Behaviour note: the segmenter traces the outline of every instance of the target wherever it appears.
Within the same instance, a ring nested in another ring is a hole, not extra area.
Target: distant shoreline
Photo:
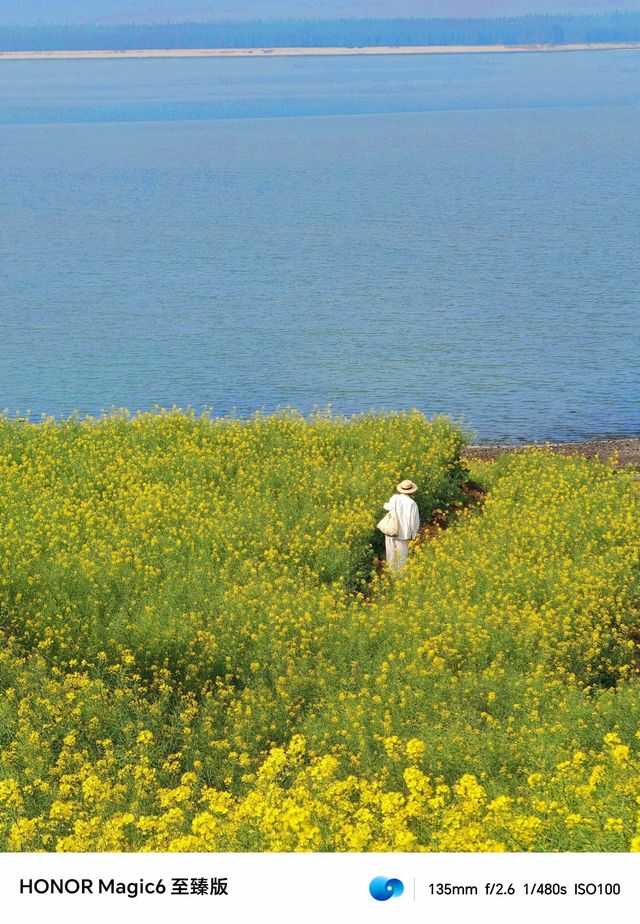
[[[132,50],[26,51],[0,52],[0,60],[47,60],[153,58],[195,58],[323,56],[450,54],[529,53],[628,50],[640,50],[640,42],[624,42],[620,43],[501,45],[459,45],[336,47],[219,48],[149,49]]]

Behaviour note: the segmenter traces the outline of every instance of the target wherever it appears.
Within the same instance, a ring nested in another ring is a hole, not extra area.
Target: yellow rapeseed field
[[[0,423],[0,831],[3,849],[15,851],[289,851],[300,850],[389,851],[640,850],[640,493],[632,476],[615,466],[533,449],[472,470],[489,491],[481,508],[463,504],[465,435],[444,417],[430,422],[418,413],[339,418],[295,415],[216,420],[176,411],[81,420]],[[416,480],[423,521],[437,507],[450,509],[451,527],[414,545],[406,572],[398,578],[373,566],[382,546],[374,526],[398,479]]]

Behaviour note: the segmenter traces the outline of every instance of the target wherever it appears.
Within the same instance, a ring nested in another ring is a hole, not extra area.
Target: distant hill
[[[377,19],[305,20],[159,23],[151,24],[16,26],[0,27],[0,51],[109,50],[199,48],[377,46],[437,45],[558,44],[640,41],[640,11],[602,15],[563,16],[549,15],[533,15],[517,17],[462,19]]]
[[[584,13],[640,10],[640,0],[472,0],[343,0],[231,0],[111,0],[0,0],[0,27],[11,26],[63,24],[91,24],[148,23],[294,19],[377,18],[427,18],[452,17],[463,18],[501,15],[511,17],[522,16],[532,12],[557,15],[579,15]]]

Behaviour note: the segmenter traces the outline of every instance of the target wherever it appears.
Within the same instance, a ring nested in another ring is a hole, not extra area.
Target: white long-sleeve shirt
[[[388,502],[383,505],[386,510],[394,509],[398,520],[398,530],[397,534],[394,538],[404,540],[415,539],[417,535],[420,525],[419,511],[416,503],[409,495],[394,493]]]

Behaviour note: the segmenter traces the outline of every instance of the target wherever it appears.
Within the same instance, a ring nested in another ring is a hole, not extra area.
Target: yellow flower
[[[413,738],[406,743],[406,755],[411,760],[421,760],[424,756],[426,748],[424,743],[421,739]]]

